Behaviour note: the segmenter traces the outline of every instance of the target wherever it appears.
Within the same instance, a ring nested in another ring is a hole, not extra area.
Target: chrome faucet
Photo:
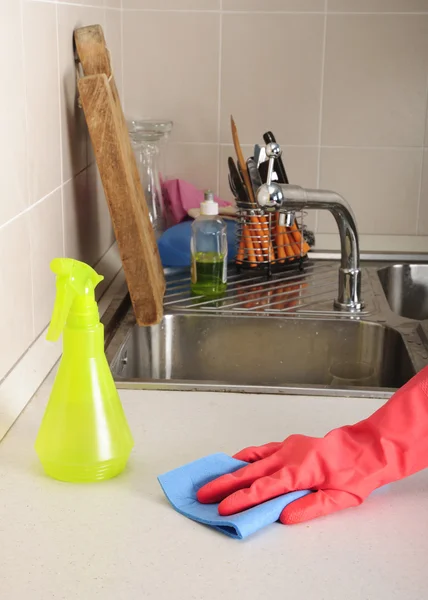
[[[280,216],[290,211],[307,209],[328,210],[332,213],[338,226],[341,243],[341,264],[339,270],[338,295],[334,302],[335,309],[351,312],[359,312],[365,307],[361,297],[361,276],[359,249],[359,241],[356,223],[352,209],[344,198],[332,191],[308,189],[293,185],[272,182],[272,176],[274,161],[281,156],[282,151],[278,144],[271,143],[266,146],[266,154],[270,161],[267,178],[267,182],[260,187],[257,192],[257,202],[260,207],[268,211],[280,212]]]

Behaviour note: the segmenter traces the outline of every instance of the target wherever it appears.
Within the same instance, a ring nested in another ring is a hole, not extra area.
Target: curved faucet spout
[[[269,210],[301,210],[310,209],[331,211],[338,226],[341,244],[341,264],[339,270],[338,296],[334,304],[337,309],[354,312],[360,311],[365,307],[361,297],[361,274],[359,252],[359,238],[355,219],[352,209],[345,199],[333,191],[308,189],[293,185],[270,183],[260,187],[257,193],[257,201],[260,207]]]

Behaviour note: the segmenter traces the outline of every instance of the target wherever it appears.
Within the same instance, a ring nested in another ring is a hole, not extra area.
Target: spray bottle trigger
[[[88,265],[77,260],[66,258],[54,258],[50,264],[51,269],[56,275],[56,295],[52,318],[48,331],[46,340],[51,341],[56,341],[61,334],[65,326],[72,305],[77,296],[91,296],[95,302],[94,289],[104,278]]]

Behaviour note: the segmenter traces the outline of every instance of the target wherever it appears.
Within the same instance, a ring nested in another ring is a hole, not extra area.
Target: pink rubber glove
[[[428,366],[399,390],[381,408],[368,418],[354,425],[341,427],[330,432],[324,438],[315,438],[294,434],[283,441],[245,449],[236,454],[234,458],[253,463],[231,474],[225,475],[205,485],[198,491],[197,498],[202,503],[219,503],[219,514],[226,516],[239,512],[291,491],[309,489],[317,491],[287,505],[280,517],[281,523],[290,524],[302,522],[343,509],[361,504],[370,493],[377,488],[415,473],[428,466]]]

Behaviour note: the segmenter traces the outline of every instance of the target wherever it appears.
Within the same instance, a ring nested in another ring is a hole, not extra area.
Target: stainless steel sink
[[[400,265],[396,264],[379,270],[378,275],[384,291],[387,300],[392,311],[399,315],[410,319],[421,320],[428,319],[428,265],[416,264],[410,264]]]
[[[107,328],[107,355],[118,387],[187,390],[201,390],[371,397],[388,397],[428,363],[428,349],[418,332],[422,323],[405,318],[390,311],[381,283],[383,268],[378,278],[379,265],[363,268],[363,290],[366,309],[358,314],[337,312],[332,307],[336,287],[337,263],[306,263],[301,270],[274,275],[270,280],[258,273],[229,273],[227,295],[219,302],[189,295],[188,272],[168,274],[165,302],[165,317],[159,325],[143,328],[137,327],[130,306],[115,311],[121,313],[119,324]]]
[[[402,338],[395,330],[378,324],[364,322],[321,320],[284,320],[279,318],[184,315],[166,315],[159,325],[147,328],[134,326],[112,366],[117,381],[164,383],[169,382],[169,387],[180,389],[183,383],[196,388],[219,387],[249,392],[254,388],[295,388],[302,394],[302,387],[308,389],[328,386],[333,390],[354,388],[400,388],[414,373],[412,363]]]

